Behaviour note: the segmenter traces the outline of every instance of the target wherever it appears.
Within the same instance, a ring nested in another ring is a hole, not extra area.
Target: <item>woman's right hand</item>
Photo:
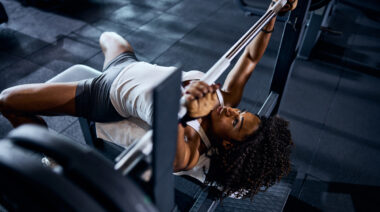
[[[185,94],[187,113],[191,118],[199,118],[207,115],[215,108],[219,105],[219,100],[216,93],[216,90],[219,89],[219,85],[209,85],[204,82],[200,81],[193,81],[190,85],[185,88]]]
[[[288,12],[288,11],[292,11],[293,10],[297,7],[298,1],[299,0],[287,0],[287,2],[284,7],[280,10],[280,13],[284,14]],[[271,7],[279,0],[272,0],[272,2],[270,6]]]

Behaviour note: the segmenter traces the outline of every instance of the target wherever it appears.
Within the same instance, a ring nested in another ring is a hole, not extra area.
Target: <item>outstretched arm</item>
[[[275,16],[263,29],[264,31],[260,32],[245,49],[238,61],[228,75],[225,81],[222,89],[225,105],[235,107],[240,103],[242,96],[244,88],[250,76],[254,70],[256,66],[262,57],[266,49],[270,39],[271,35],[271,31],[273,30],[276,18]],[[283,8],[280,12],[285,13],[296,8],[298,0],[288,0],[288,2]]]
[[[271,33],[261,31],[252,41],[245,49],[238,61],[233,68],[229,73],[225,81],[222,89],[225,105],[235,107],[239,104],[242,97],[243,91],[246,84],[253,71],[265,52],[271,36]],[[276,17],[274,17],[263,29],[269,32],[273,30]]]

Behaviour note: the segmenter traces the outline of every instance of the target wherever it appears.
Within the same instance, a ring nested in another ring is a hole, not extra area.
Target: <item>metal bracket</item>
[[[288,24],[291,26],[292,26],[292,28],[295,32],[296,30],[296,26],[298,19],[298,17],[295,17],[294,21],[289,20],[287,23]]]

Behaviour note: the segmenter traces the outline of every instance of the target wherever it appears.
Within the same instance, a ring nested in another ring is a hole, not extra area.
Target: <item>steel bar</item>
[[[255,38],[262,29],[286,4],[287,0],[280,0],[269,9],[235,44],[210,68],[201,80],[209,84],[213,84],[223,73],[229,66],[231,61]]]
[[[257,114],[260,116],[262,116],[269,117],[271,114],[273,110],[278,103],[279,94],[275,92],[271,91],[266,100],[262,106]]]
[[[120,157],[118,162],[115,164],[114,169],[120,172],[124,175],[128,174],[129,171],[132,170],[133,166],[132,164],[136,164],[136,159],[142,159],[142,156],[146,156],[150,154],[151,153],[153,148],[152,139],[153,134],[152,130],[150,130],[130,148],[127,151],[123,152],[123,156]]]

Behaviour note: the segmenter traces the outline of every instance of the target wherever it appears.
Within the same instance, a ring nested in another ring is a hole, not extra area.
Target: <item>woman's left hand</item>
[[[197,81],[191,83],[185,90],[185,95],[187,111],[188,115],[193,118],[197,118],[205,116],[209,114],[215,107],[219,105],[219,101],[217,96],[216,91],[220,87],[217,85],[209,85],[201,81]]]

